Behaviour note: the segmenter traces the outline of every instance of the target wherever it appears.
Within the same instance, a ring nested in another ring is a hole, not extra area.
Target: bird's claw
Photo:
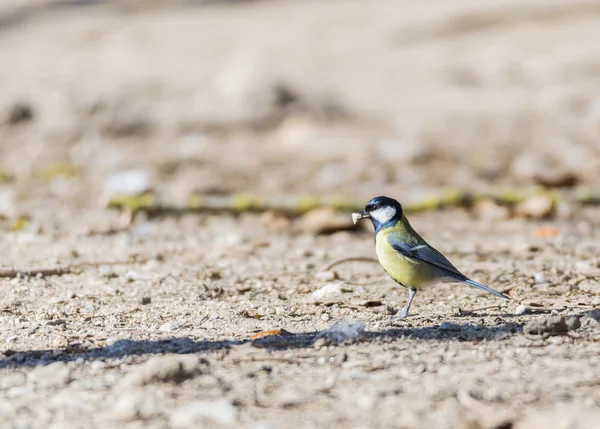
[[[392,319],[399,320],[406,319],[404,318],[408,317],[408,312],[402,311],[399,312],[391,316]]]

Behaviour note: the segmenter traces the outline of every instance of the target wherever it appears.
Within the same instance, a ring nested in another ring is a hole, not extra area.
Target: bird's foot
[[[404,318],[408,317],[408,311],[401,311],[395,314],[396,315],[391,316],[392,319],[399,320],[406,319]]]

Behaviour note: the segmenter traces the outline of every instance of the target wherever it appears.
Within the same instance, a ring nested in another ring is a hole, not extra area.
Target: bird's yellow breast
[[[392,248],[388,241],[389,234],[397,234],[401,233],[411,245],[420,243],[410,242],[417,239],[411,236],[410,231],[398,231],[396,227],[392,228],[386,228],[379,231],[376,238],[376,253],[381,266],[392,279],[402,285],[408,287],[421,288],[435,282],[435,273],[427,263],[416,259],[406,257],[401,254]],[[399,228],[404,228],[401,224]]]

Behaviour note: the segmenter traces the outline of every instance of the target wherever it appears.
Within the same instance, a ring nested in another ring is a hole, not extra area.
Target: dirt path
[[[2,368],[2,417],[7,421],[31,422],[34,427],[160,427],[194,427],[194,419],[217,412],[216,421],[249,427],[260,421],[280,427],[467,427],[471,419],[484,427],[505,427],[492,419],[519,421],[536,418],[533,411],[568,406],[592,410],[598,407],[600,323],[584,316],[584,326],[565,335],[533,336],[522,333],[523,323],[553,315],[583,315],[600,303],[595,280],[598,248],[597,221],[555,222],[561,237],[544,240],[531,238],[536,225],[523,221],[489,225],[459,211],[417,217],[413,222],[468,274],[510,294],[515,301],[498,308],[499,300],[463,286],[445,285],[417,295],[413,317],[398,323],[388,318],[389,308],[400,309],[407,294],[381,276],[378,266],[358,263],[338,266],[341,279],[328,281],[315,273],[329,261],[342,256],[372,254],[370,234],[338,233],[327,237],[275,235],[261,231],[258,217],[243,217],[239,223],[229,217],[143,223],[127,233],[96,237],[83,236],[50,240],[43,234],[29,235],[27,242],[6,243],[4,251],[22,262],[21,255],[31,255],[29,265],[86,261],[141,261],[84,270],[79,274],[28,280],[2,280],[3,293],[1,323],[5,347]],[[330,344],[315,335],[341,319],[366,322],[366,332],[351,345]],[[193,360],[175,363],[165,360],[148,369],[143,365],[152,355],[170,352]],[[296,336],[270,337],[248,342],[254,332],[282,327]],[[35,365],[65,362],[43,374]],[[193,401],[203,401],[208,410],[197,404],[194,412],[180,409]],[[379,279],[374,285],[358,286],[353,283]],[[515,315],[518,305],[525,305],[527,314]],[[77,248],[77,259],[68,253]]]
[[[414,216],[413,225],[468,275],[512,296],[510,304],[461,285],[442,285],[417,295],[410,318],[399,322],[388,317],[405,303],[406,295],[370,263],[347,263],[324,275],[320,269],[337,258],[374,255],[371,231],[338,232],[328,236],[296,231],[288,221],[263,215],[189,215],[149,220],[141,216],[125,229],[125,218],[103,206],[116,172],[139,169],[134,178],[166,200],[183,201],[195,190],[226,193],[248,191],[261,195],[344,195],[358,199],[386,193],[401,198],[447,186],[476,190],[531,187],[543,181],[598,187],[598,88],[598,5],[592,1],[502,1],[475,7],[468,1],[404,2],[229,2],[184,8],[158,1],[145,8],[132,1],[125,10],[110,2],[88,5],[6,2],[0,9],[0,268],[71,267],[73,272],[58,276],[0,279],[0,426],[18,428],[191,428],[195,427],[308,428],[598,428],[600,401],[600,300],[600,210],[560,204],[545,220],[510,217],[501,209],[450,210]],[[355,328],[355,339],[338,344],[329,327],[344,320]],[[255,333],[277,329],[291,333],[250,340]],[[551,318],[552,328],[530,325]]]

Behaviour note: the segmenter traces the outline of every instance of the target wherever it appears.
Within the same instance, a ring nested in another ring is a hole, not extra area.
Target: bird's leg
[[[393,318],[402,319],[407,317],[408,315],[409,309],[414,298],[416,294],[416,289],[412,287],[408,287],[408,289],[409,295],[408,300],[404,307],[402,311],[393,316]]]

